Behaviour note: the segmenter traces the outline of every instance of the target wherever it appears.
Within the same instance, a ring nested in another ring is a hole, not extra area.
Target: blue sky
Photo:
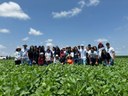
[[[0,55],[10,55],[14,52],[16,47],[18,46],[22,46],[23,44],[34,45],[57,45],[61,47],[69,45],[73,46],[82,44],[87,45],[89,44],[96,45],[101,41],[105,44],[106,42],[110,42],[112,47],[114,47],[117,55],[127,55],[128,53],[128,37],[127,39],[128,33],[128,0],[35,0],[31,1],[27,0],[0,0]]]

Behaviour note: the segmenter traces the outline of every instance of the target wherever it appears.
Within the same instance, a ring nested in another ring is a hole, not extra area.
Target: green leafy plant
[[[59,96],[57,95],[66,96],[128,96],[128,73],[127,69],[128,69],[127,57],[123,58],[117,58],[115,62],[115,65],[109,67],[101,65],[97,66],[71,65],[52,64],[48,66],[36,66],[38,65],[28,66],[27,64],[23,65],[15,65],[13,60],[1,60],[0,63],[0,95],[5,96]]]

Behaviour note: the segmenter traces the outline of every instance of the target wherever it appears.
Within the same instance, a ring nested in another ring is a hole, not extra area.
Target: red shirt
[[[38,59],[38,63],[39,65],[43,65],[45,60],[43,57],[39,57]]]
[[[74,63],[72,59],[67,59],[67,63],[69,64],[73,64]]]

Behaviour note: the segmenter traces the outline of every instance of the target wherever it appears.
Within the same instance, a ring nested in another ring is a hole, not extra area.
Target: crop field
[[[117,58],[115,61],[115,65],[109,67],[101,65],[97,66],[81,65],[70,65],[52,64],[48,66],[38,66],[36,65],[32,66],[24,65],[20,65],[18,66],[14,64],[13,60],[1,60],[0,63],[0,96],[128,96],[128,61],[127,57],[123,57],[125,58]]]

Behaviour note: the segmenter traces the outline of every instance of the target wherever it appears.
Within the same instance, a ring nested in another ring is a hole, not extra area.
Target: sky
[[[3,55],[11,55],[14,53],[17,46],[21,46],[21,48],[23,44],[34,45],[43,45],[48,46],[48,45],[52,46],[52,45],[56,46],[57,45],[60,47],[71,46],[75,46],[83,44],[86,46],[89,44],[96,46],[97,46],[99,42],[102,42],[104,45],[106,42],[110,42],[111,46],[115,49],[116,55],[128,55],[128,37],[127,39],[128,33],[128,0],[30,0],[0,0],[0,56]]]

